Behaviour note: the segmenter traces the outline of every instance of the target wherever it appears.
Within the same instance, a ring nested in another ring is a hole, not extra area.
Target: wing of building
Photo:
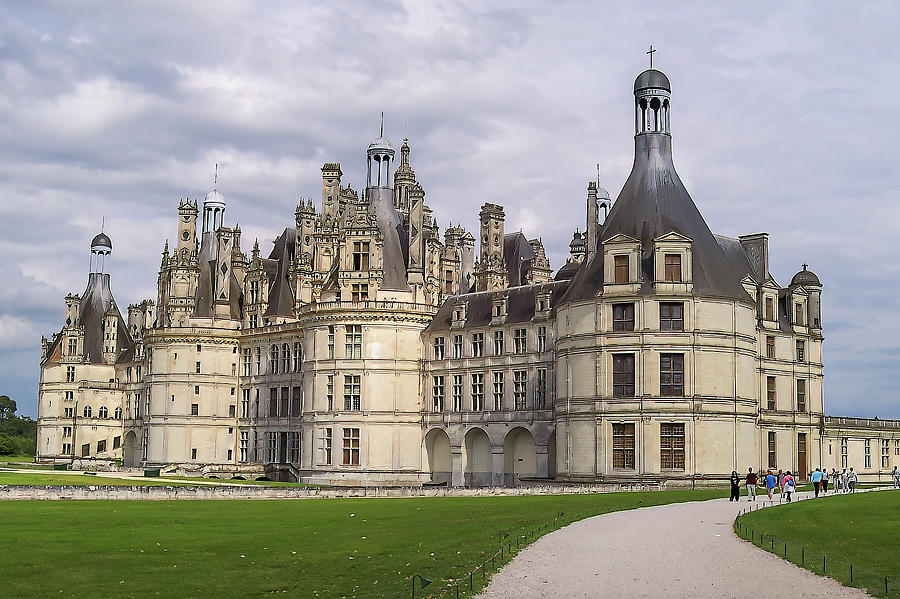
[[[129,306],[126,323],[112,296],[107,269],[113,242],[102,232],[91,243],[91,274],[83,296],[66,296],[66,323],[43,347],[39,410],[38,455],[46,461],[74,461],[78,467],[149,467],[208,476],[260,477],[328,484],[494,486],[533,481],[700,484],[750,469],[790,469],[804,479],[812,467],[854,467],[868,478],[886,477],[900,459],[900,422],[828,418],[823,409],[821,282],[805,265],[784,288],[769,273],[768,236],[762,232],[734,238],[713,234],[677,173],[672,156],[670,81],[654,68],[640,74],[634,85],[635,151],[633,169],[614,203],[598,182],[587,184],[586,229],[576,229],[567,263],[553,272],[540,238],[506,232],[504,207],[486,201],[480,212],[478,255],[474,235],[455,225],[441,232],[410,162],[410,146],[404,138],[396,168],[394,147],[382,135],[366,148],[367,182],[361,194],[343,182],[340,163],[323,164],[321,199],[300,198],[291,221],[268,248],[254,241],[249,256],[243,252],[240,227],[225,225],[226,197],[216,187],[200,202],[187,198],[178,204],[174,244],[163,249],[156,299]]]

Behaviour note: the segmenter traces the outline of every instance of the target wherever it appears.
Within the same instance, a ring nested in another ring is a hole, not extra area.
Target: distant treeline
[[[34,455],[36,448],[36,429],[37,423],[28,416],[16,416],[17,406],[16,401],[5,395],[0,395],[0,455]]]

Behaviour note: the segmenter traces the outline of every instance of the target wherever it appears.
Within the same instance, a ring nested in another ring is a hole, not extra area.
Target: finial
[[[596,166],[597,170],[597,186],[599,189],[600,185],[600,163],[598,162]]]
[[[217,189],[217,162],[215,163],[214,180],[214,189]]]
[[[380,133],[380,137],[384,137],[383,131],[384,121],[384,111],[381,111],[381,122]]]
[[[104,233],[105,227],[105,216],[102,216],[101,219],[101,233]]]
[[[802,264],[803,271],[806,271],[808,266],[807,262]]]
[[[653,66],[653,54],[658,50],[655,50],[651,44],[649,49],[647,53],[650,57],[650,67],[652,70]]]

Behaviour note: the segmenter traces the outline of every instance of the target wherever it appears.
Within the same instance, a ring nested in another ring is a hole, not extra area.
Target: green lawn
[[[889,596],[900,596],[900,492],[881,491],[877,492],[837,496],[833,498],[799,502],[750,513],[739,518],[735,529],[739,535],[783,557],[787,540],[787,559],[819,574],[823,574],[823,554],[825,558],[825,574],[847,585],[865,588],[873,595],[885,596],[884,577],[888,577]],[[853,582],[850,581],[850,568],[853,564]],[[760,533],[764,535],[760,544]]]
[[[257,597],[274,592],[299,597],[400,597],[409,595],[412,574],[419,573],[436,581],[426,590],[439,595],[449,578],[461,576],[498,550],[498,530],[510,531],[509,541],[539,525],[550,523],[548,530],[587,515],[651,505],[726,496],[727,490],[703,490],[589,495],[263,501],[29,501],[4,503],[0,508],[0,553],[17,558],[3,561],[4,595],[14,597]]]
[[[62,471],[46,474],[0,471],[0,485],[40,485],[44,486],[55,485],[89,485],[102,486],[106,485],[113,486],[191,486],[191,484],[179,481],[165,482],[134,480],[67,473]]]

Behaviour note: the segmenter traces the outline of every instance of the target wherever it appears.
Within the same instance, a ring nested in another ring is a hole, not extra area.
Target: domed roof
[[[803,264],[803,269],[794,275],[791,281],[791,286],[802,285],[816,286],[821,287],[821,284],[819,279],[815,273],[807,269],[807,265]]]
[[[672,91],[668,77],[663,73],[656,69],[648,69],[641,73],[636,79],[634,85],[634,92],[636,93],[642,90],[651,88],[662,89],[668,91]]]
[[[215,203],[223,205],[225,204],[225,200],[223,195],[219,192],[217,188],[215,188],[206,195],[204,200],[204,204],[215,204]]]
[[[610,196],[609,193],[604,187],[600,186],[599,188],[598,186],[598,199],[601,200],[610,200]]]
[[[380,137],[373,141],[368,147],[368,151],[375,150],[389,150],[392,154],[394,150],[390,141],[384,137]]]
[[[91,243],[91,248],[100,247],[104,247],[112,250],[112,243],[109,237],[104,233],[100,233],[94,237]]]

